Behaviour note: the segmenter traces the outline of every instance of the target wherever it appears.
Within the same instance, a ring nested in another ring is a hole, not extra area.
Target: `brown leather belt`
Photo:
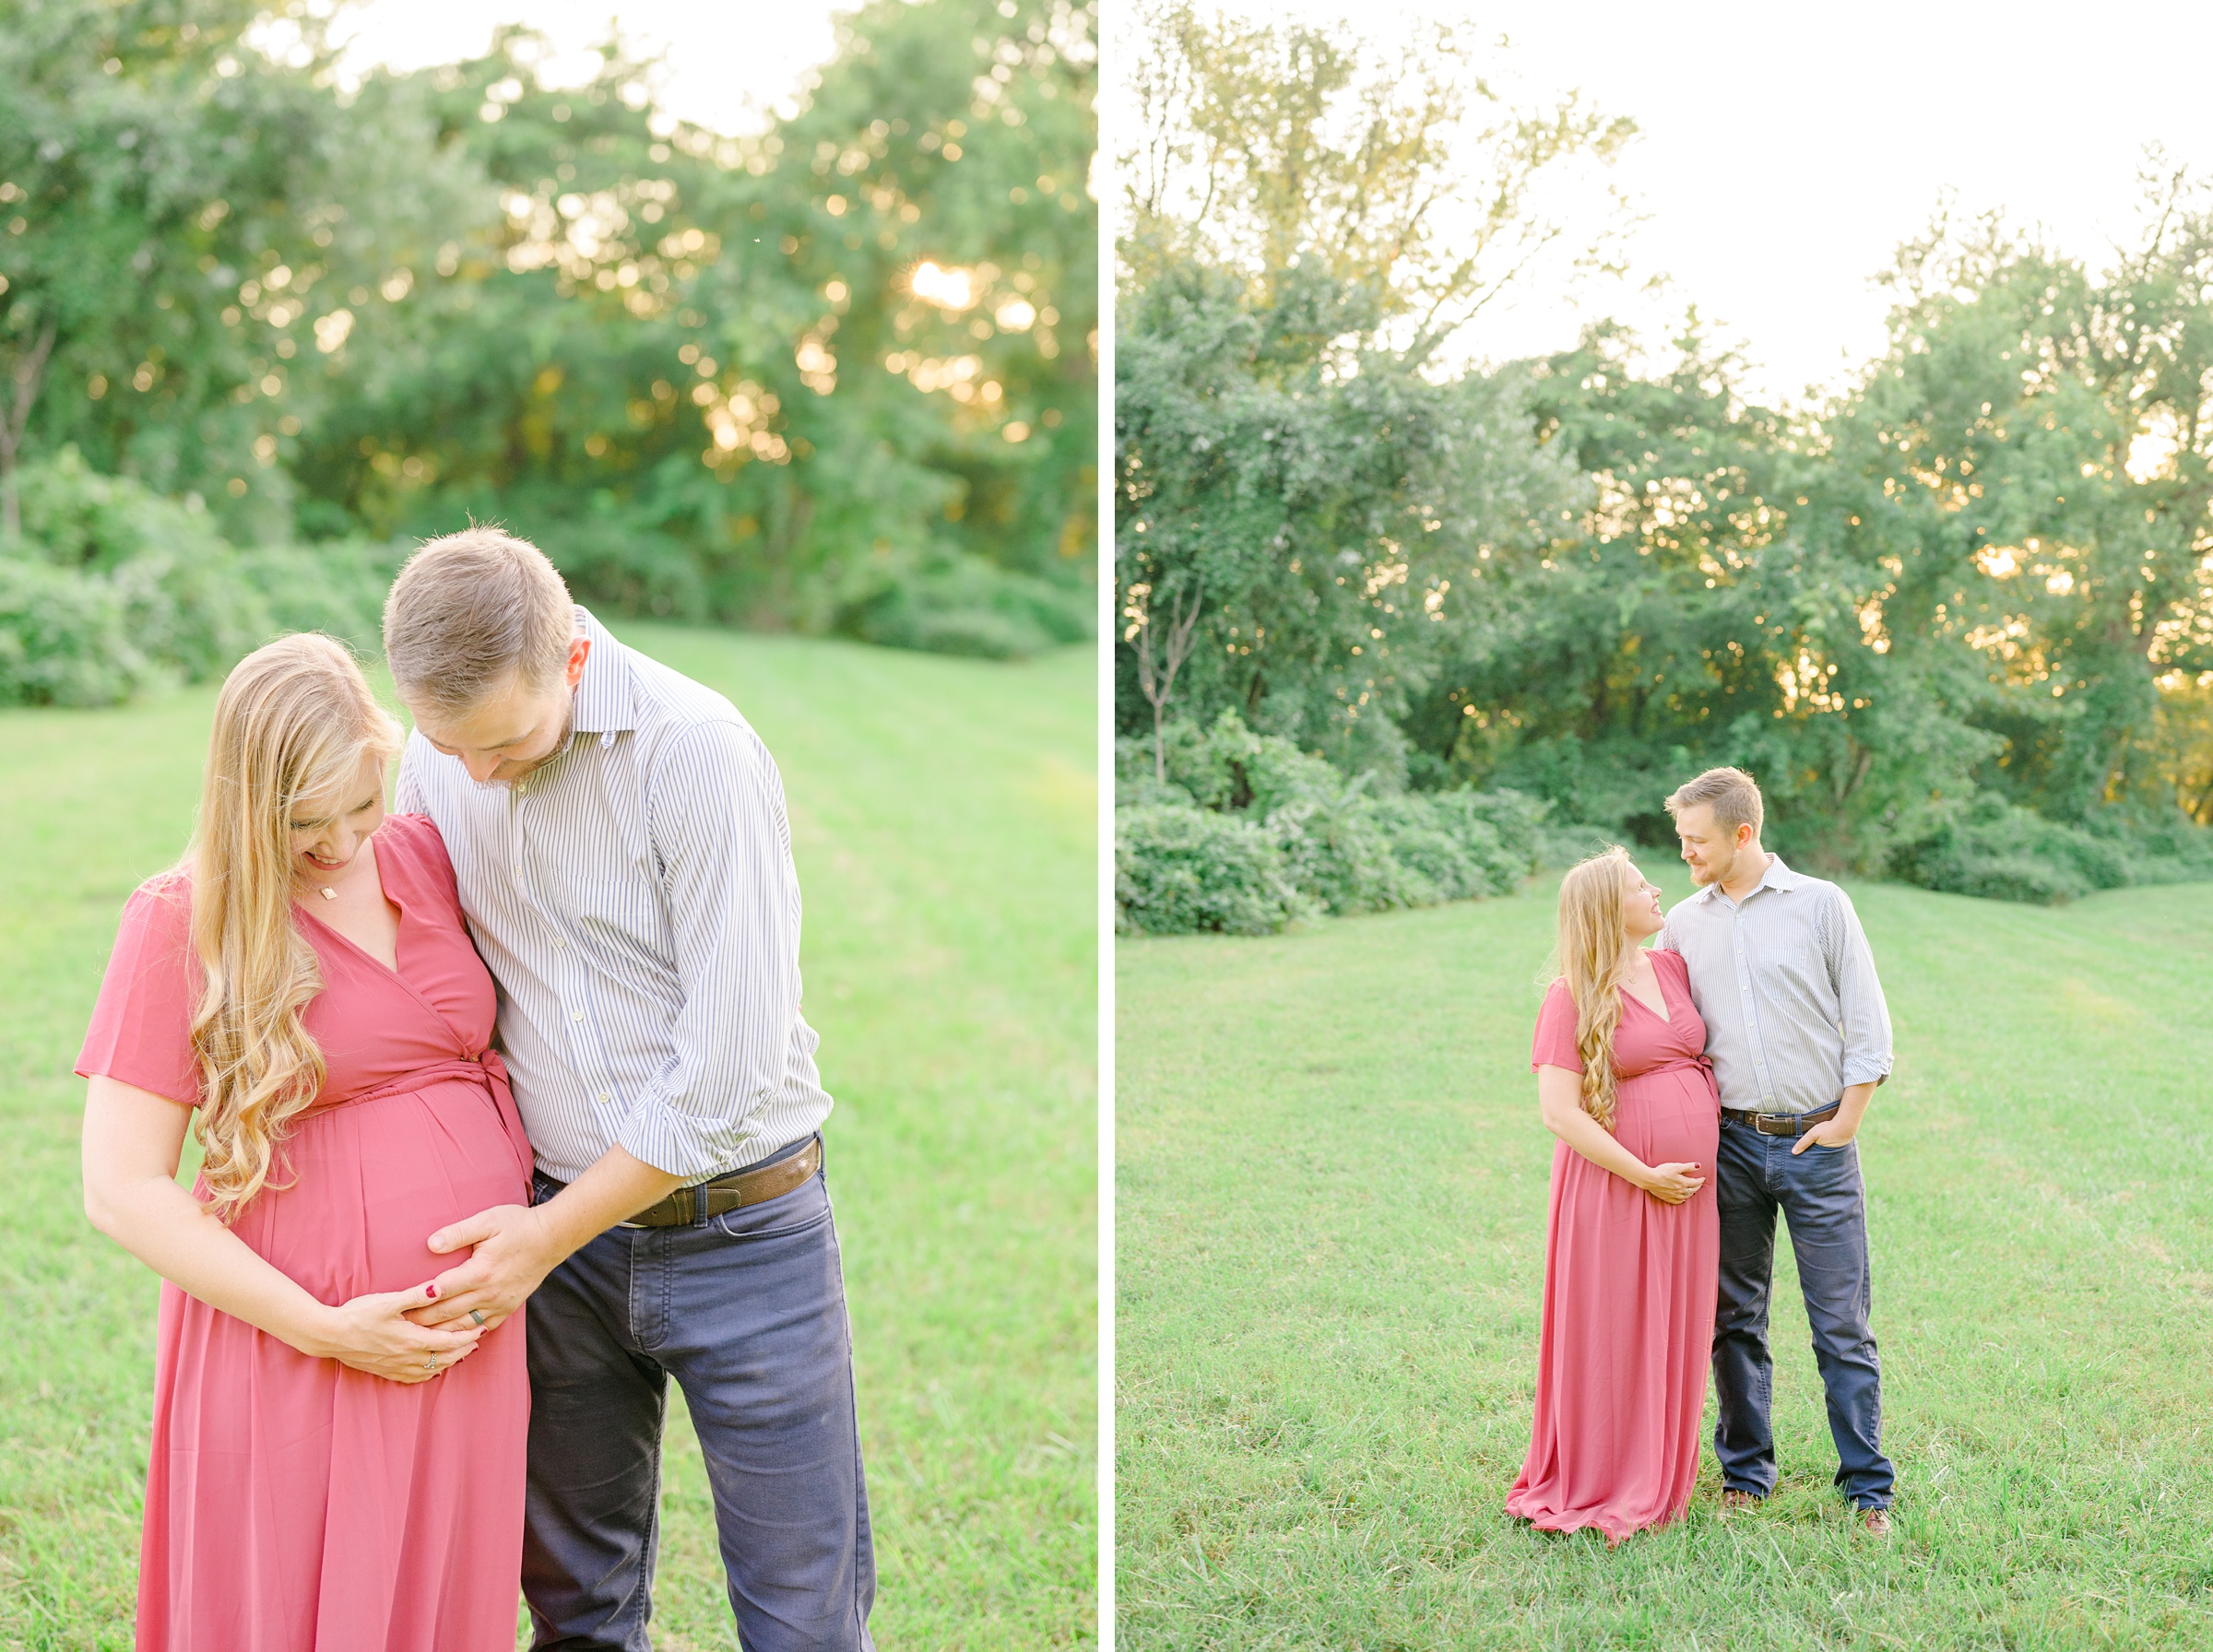
[[[822,1146],[818,1135],[798,1151],[768,1163],[736,1171],[701,1184],[679,1189],[618,1225],[650,1228],[694,1225],[711,1217],[773,1199],[799,1187],[821,1169],[822,1159]]]
[[[1757,1112],[1722,1108],[1723,1117],[1749,1127],[1763,1135],[1791,1137],[1801,1136],[1806,1127],[1825,1121],[1836,1115],[1841,1103],[1832,1103],[1824,1108],[1796,1115],[1763,1115]]]

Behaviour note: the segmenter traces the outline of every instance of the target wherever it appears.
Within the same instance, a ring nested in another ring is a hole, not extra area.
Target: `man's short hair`
[[[426,543],[408,559],[392,587],[384,612],[385,655],[399,693],[408,703],[451,716],[467,715],[516,676],[534,691],[552,686],[562,675],[576,626],[571,596],[559,572],[540,550],[494,525],[476,525]]]
[[[1716,822],[1733,834],[1737,826],[1750,825],[1757,838],[1764,822],[1764,805],[1757,785],[1747,773],[1731,766],[1709,770],[1677,788],[1663,800],[1672,816],[1678,816],[1685,808],[1699,805],[1710,806]]]

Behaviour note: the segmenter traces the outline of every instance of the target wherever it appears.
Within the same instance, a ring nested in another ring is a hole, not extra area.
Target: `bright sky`
[[[2138,161],[2148,141],[2213,175],[2213,100],[2204,78],[2213,57],[2213,6],[2203,0],[2124,0],[2109,7],[1931,0],[1910,6],[1783,6],[1773,0],[1230,0],[1234,11],[1331,19],[1350,14],[1378,31],[1396,18],[1460,14],[1511,39],[1517,88],[1540,96],[1580,88],[1604,111],[1632,116],[1643,134],[1614,173],[1648,216],[1629,245],[1635,276],[1671,275],[1673,296],[1657,309],[1614,287],[1588,294],[1589,313],[1610,312],[1656,329],[1691,302],[1756,361],[1749,388],[1768,400],[1792,397],[1880,350],[1887,301],[1870,277],[1888,265],[1897,244],[1923,230],[1947,189],[1965,213],[2002,206],[2017,221],[2042,223],[2058,248],[2100,266],[2114,242],[2133,240]],[[1485,318],[1473,348],[1495,360],[1568,345],[1583,318],[1556,293],[1533,292],[1509,311]]]
[[[479,54],[501,22],[528,21],[549,35],[562,53],[577,53],[607,38],[610,18],[635,47],[669,50],[659,89],[660,105],[680,117],[727,134],[757,130],[797,91],[806,73],[828,58],[834,47],[832,16],[853,7],[818,0],[779,0],[774,5],[703,0],[366,0],[343,9],[332,38],[349,45],[349,61],[411,69]]]

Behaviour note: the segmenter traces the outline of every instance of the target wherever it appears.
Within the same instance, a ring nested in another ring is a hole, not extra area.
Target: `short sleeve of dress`
[[[1558,1067],[1580,1074],[1585,1069],[1576,1038],[1578,1014],[1573,997],[1565,980],[1556,980],[1548,990],[1538,1017],[1532,1056],[1532,1069],[1544,1066]]]
[[[429,893],[451,913],[459,914],[457,884],[450,856],[435,823],[427,815],[397,812],[388,815],[377,835],[380,846],[380,867],[389,876],[395,857],[403,863],[399,868],[411,889]]]
[[[128,901],[75,1071],[81,1077],[105,1076],[189,1106],[198,1105],[200,1085],[190,1041],[190,1020],[202,975],[191,949],[188,886],[181,877],[149,879]]]

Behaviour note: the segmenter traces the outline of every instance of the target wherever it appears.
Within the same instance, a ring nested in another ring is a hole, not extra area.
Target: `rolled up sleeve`
[[[1893,1063],[1892,1028],[1871,949],[1849,896],[1839,890],[1830,928],[1834,951],[1832,965],[1840,1009],[1840,1024],[1842,1039],[1841,1077],[1843,1087],[1886,1081]]]
[[[747,1122],[784,1084],[799,1011],[799,904],[780,778],[763,744],[742,725],[716,722],[694,726],[660,753],[647,806],[647,825],[665,891],[682,1001],[670,1031],[673,1054],[629,1111],[617,1138],[627,1152],[669,1174],[696,1178],[729,1164],[747,1138]]]

